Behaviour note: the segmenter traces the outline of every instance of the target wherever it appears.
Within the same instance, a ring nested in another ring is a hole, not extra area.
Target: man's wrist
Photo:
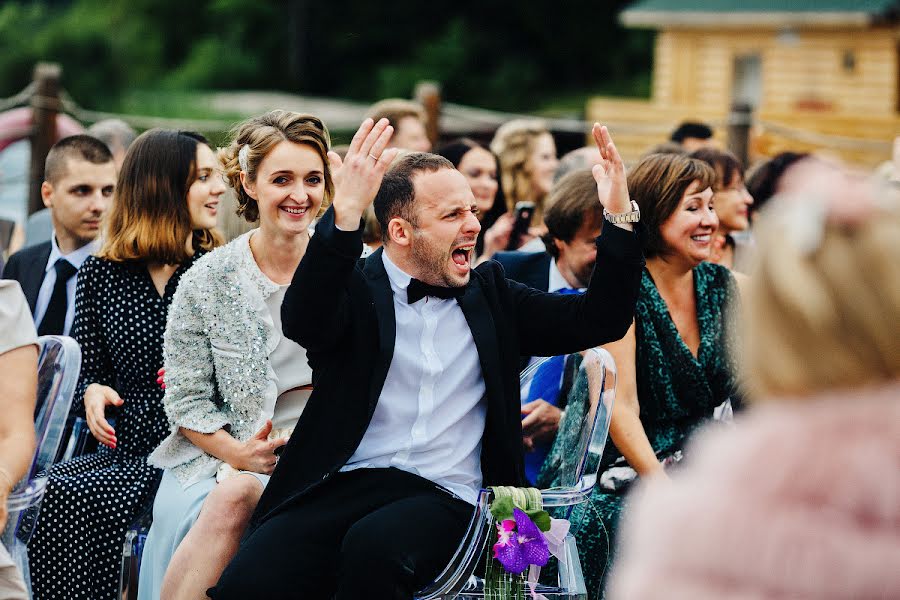
[[[343,207],[339,203],[334,203],[334,219],[335,227],[342,231],[357,231],[360,227],[363,214],[357,211]]]

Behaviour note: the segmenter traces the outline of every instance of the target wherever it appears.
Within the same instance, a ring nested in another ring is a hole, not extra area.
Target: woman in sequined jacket
[[[203,597],[236,552],[241,535],[276,464],[278,449],[285,444],[310,395],[312,375],[304,349],[282,335],[280,308],[284,293],[307,247],[312,222],[328,204],[333,193],[329,155],[330,137],[323,123],[315,117],[284,111],[273,111],[240,124],[231,144],[219,152],[225,175],[239,199],[238,214],[260,225],[199,261],[185,276],[173,301],[165,335],[165,406],[171,432],[149,458],[151,464],[166,469],[154,503],[153,521],[142,559],[139,599]]]

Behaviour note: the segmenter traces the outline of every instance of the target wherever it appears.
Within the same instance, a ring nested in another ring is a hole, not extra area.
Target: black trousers
[[[463,537],[474,510],[473,506],[456,498],[429,480],[394,468],[384,469],[361,469],[335,475],[303,496],[296,505],[268,520],[243,541],[237,554],[208,595],[215,600],[262,598],[268,599],[341,600],[409,600],[420,589],[432,581],[446,566]]]

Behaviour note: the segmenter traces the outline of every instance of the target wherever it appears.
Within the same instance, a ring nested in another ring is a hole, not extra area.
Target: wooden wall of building
[[[762,61],[763,112],[783,112],[795,110],[810,110],[835,113],[892,115],[897,113],[900,66],[898,62],[898,44],[900,37],[897,28],[875,28],[868,30],[844,30],[799,31],[787,34],[774,31],[751,31],[667,30],[659,33],[656,46],[653,85],[654,99],[664,103],[708,106],[719,111],[727,109],[731,102],[734,59],[743,54],[759,54]],[[845,67],[845,60],[852,60],[852,68]]]
[[[716,127],[718,137],[724,141],[726,119],[733,99],[735,59],[743,55],[759,55],[761,63],[761,100],[754,114],[755,122],[751,151],[757,157],[790,148],[806,150],[826,149],[854,163],[872,166],[890,158],[892,138],[900,132],[900,26],[857,30],[801,30],[785,34],[776,30],[698,29],[668,29],[657,34],[651,100],[594,98],[587,105],[587,119],[609,123],[626,160],[633,161],[652,146],[665,140],[668,132],[684,119],[707,121]]]

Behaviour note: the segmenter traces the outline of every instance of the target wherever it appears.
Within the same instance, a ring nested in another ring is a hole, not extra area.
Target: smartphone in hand
[[[521,237],[528,233],[536,206],[534,202],[528,201],[521,201],[516,203],[514,208],[515,218],[512,231],[510,235],[507,250],[517,250],[521,244]]]

